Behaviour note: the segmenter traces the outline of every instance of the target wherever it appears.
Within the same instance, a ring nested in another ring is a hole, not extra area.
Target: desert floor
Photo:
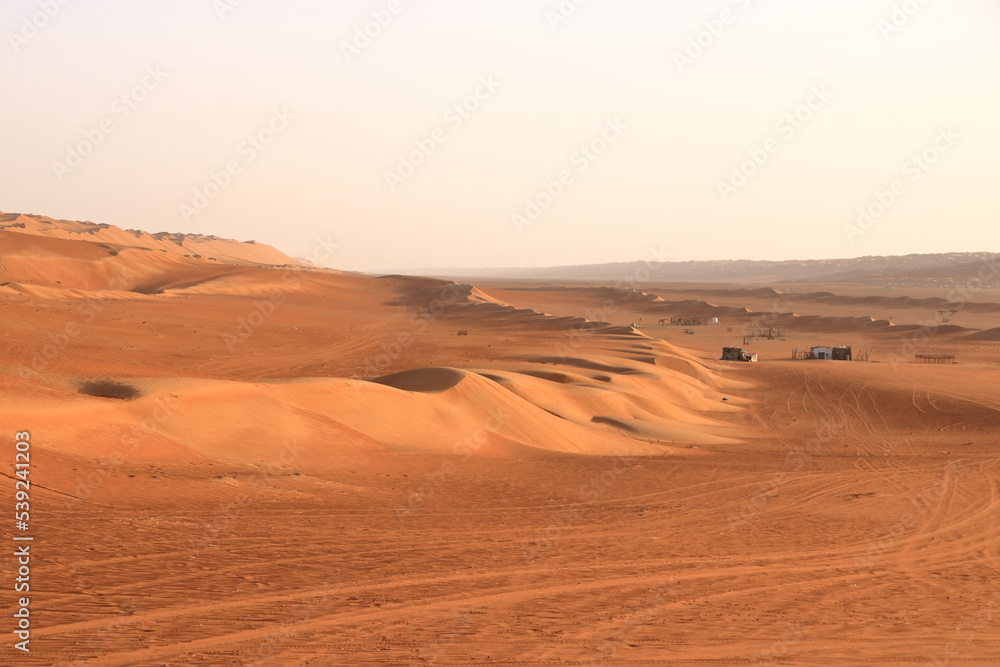
[[[32,652],[15,652],[8,613],[0,663],[31,665],[741,665],[1000,665],[1000,352],[998,290],[978,292],[970,309],[933,332],[913,327],[934,318],[934,292],[894,290],[889,304],[883,286],[796,285],[797,293],[826,292],[843,298],[802,297],[773,317],[775,294],[740,285],[643,285],[641,294],[604,287],[487,281],[465,288],[434,280],[256,269],[204,270],[134,292],[22,289],[1,294],[4,317],[0,324],[3,438],[32,432]],[[744,326],[782,326],[784,335],[746,345],[762,359],[755,364],[718,361],[722,345],[742,346]],[[847,343],[868,353],[868,363],[791,360],[792,350]],[[716,326],[658,326],[660,317],[720,314]],[[957,365],[915,364],[913,353],[955,353]],[[17,569],[9,547],[0,559],[7,574]],[[14,504],[12,478],[0,501]],[[6,609],[16,597],[4,582]]]

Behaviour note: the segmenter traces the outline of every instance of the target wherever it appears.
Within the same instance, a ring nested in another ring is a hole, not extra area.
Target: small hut
[[[852,348],[849,346],[838,346],[834,347],[824,346],[815,346],[810,348],[809,356],[806,358],[822,360],[833,360],[852,361]]]
[[[832,349],[832,360],[852,361],[852,348],[849,346],[839,346]]]
[[[758,362],[758,357],[757,353],[751,353],[742,348],[730,347],[724,347],[722,353],[720,360],[747,362]]]

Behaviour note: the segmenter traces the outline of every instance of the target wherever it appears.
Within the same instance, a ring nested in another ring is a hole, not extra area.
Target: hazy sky
[[[309,256],[320,237],[340,244],[331,264],[344,269],[559,265],[648,259],[652,247],[677,259],[783,259],[997,249],[1000,244],[996,179],[1000,154],[1000,6],[993,0],[769,0],[671,1],[659,0],[387,0],[347,2],[292,0],[178,0],[166,4],[131,0],[31,0],[0,4],[0,115],[0,209],[159,231],[195,232],[268,242],[295,256]]]

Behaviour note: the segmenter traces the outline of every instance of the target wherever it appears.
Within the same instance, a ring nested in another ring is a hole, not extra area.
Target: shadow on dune
[[[122,400],[132,400],[138,398],[141,394],[137,389],[129,385],[110,380],[100,380],[87,382],[81,385],[78,390],[81,394],[97,397],[108,398]]]
[[[438,393],[446,391],[456,386],[466,377],[467,373],[454,368],[435,367],[402,372],[378,378],[372,379],[371,382],[392,387],[406,391],[426,393]]]

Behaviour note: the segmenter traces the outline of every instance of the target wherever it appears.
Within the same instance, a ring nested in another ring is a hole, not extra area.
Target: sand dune
[[[480,282],[484,281],[509,280],[564,283],[569,282],[611,284],[628,282],[637,276],[650,275],[644,282],[671,283],[719,283],[776,285],[791,282],[858,284],[880,289],[888,284],[903,286],[934,286],[962,284],[971,277],[984,273],[990,286],[997,287],[996,254],[991,252],[967,253],[914,254],[902,256],[871,256],[842,259],[792,260],[733,260],[667,261],[663,259],[603,264],[553,267],[476,269],[462,268],[431,268],[414,271],[418,276],[459,277]]]
[[[177,378],[166,380],[113,377],[105,381],[134,389],[139,396],[132,400],[82,395],[83,380],[31,405],[12,406],[21,417],[60,413],[58,420],[46,419],[62,454],[99,460],[121,452],[128,424],[161,404],[168,415],[130,456],[134,463],[147,460],[185,460],[191,456],[247,465],[272,458],[282,439],[294,438],[312,452],[328,449],[324,443],[337,440],[337,449],[328,451],[328,462],[356,455],[354,445],[421,452],[446,452],[465,435],[489,426],[489,436],[511,445],[588,454],[660,454],[679,451],[674,445],[735,440],[739,436],[725,421],[704,417],[706,411],[736,410],[719,402],[719,391],[686,374],[607,354],[565,359],[525,358],[509,370],[472,371],[453,368],[424,368],[363,381],[314,378],[251,383]],[[594,377],[564,375],[563,368],[595,370]],[[647,427],[615,427],[611,420],[629,420]],[[567,381],[551,382],[552,372]],[[211,432],[210,441],[197,435]]]
[[[810,290],[785,311],[773,306],[785,293],[773,287],[560,285],[481,283],[269,266],[264,248],[204,237],[153,235],[29,216],[1,216],[0,422],[9,433],[31,429],[34,532],[39,551],[35,664],[155,665],[286,664],[624,664],[994,664],[1000,648],[992,583],[1000,563],[1000,464],[995,443],[1000,424],[1000,340],[988,309],[1000,299],[985,289],[955,323],[925,324],[942,297],[921,292],[884,298],[881,283],[838,295],[841,286]],[[793,361],[791,352],[820,344],[851,344],[871,362]],[[719,361],[720,349],[735,344],[760,352],[759,364]],[[721,317],[718,326],[658,326],[666,316]],[[746,326],[783,327],[785,335],[744,342]],[[914,363],[919,353],[953,353],[958,364]],[[0,495],[14,502],[10,483]]]
[[[994,328],[990,329],[984,330],[968,335],[966,338],[967,340],[984,341],[1000,341],[1000,328]]]
[[[704,294],[708,296],[720,296],[740,298],[768,298],[777,299],[786,298],[798,303],[814,303],[827,305],[855,307],[860,310],[870,306],[899,310],[904,309],[929,311],[948,310],[966,311],[980,313],[1000,313],[1000,303],[963,300],[958,301],[940,297],[915,298],[908,296],[887,296],[871,295],[863,296],[841,295],[830,292],[787,293],[771,288],[758,288],[756,289],[723,289],[661,290],[665,293],[675,292]],[[956,288],[955,294],[960,295]]]
[[[139,247],[174,255],[237,264],[286,265],[300,265],[297,261],[269,246],[250,241],[244,243],[212,236],[163,232],[154,234],[134,229],[122,229],[113,225],[86,222],[64,221],[42,216],[0,213],[0,229],[65,240],[86,241],[114,246]]]
[[[1000,304],[986,300],[954,302],[939,298],[914,299],[906,296],[890,298],[878,296],[838,296],[830,292],[785,294],[772,288],[686,289],[653,288],[649,292],[621,288],[549,286],[525,288],[500,284],[497,288],[489,284],[481,290],[522,307],[547,308],[554,300],[566,308],[577,307],[585,311],[600,312],[605,301],[614,302],[616,311],[626,307],[644,317],[647,326],[655,324],[658,319],[674,317],[691,318],[718,318],[726,326],[772,326],[801,332],[841,334],[845,333],[903,335],[919,331],[938,336],[974,331],[977,327],[946,323],[950,317],[961,317],[964,322],[975,316],[975,323],[990,321],[989,317],[1000,309]],[[815,314],[796,311],[807,309],[822,311],[835,307],[836,312],[869,313],[874,305],[880,312],[902,312],[891,319],[869,315]],[[739,305],[720,304],[697,299],[666,299],[663,295],[701,294],[749,304]]]

